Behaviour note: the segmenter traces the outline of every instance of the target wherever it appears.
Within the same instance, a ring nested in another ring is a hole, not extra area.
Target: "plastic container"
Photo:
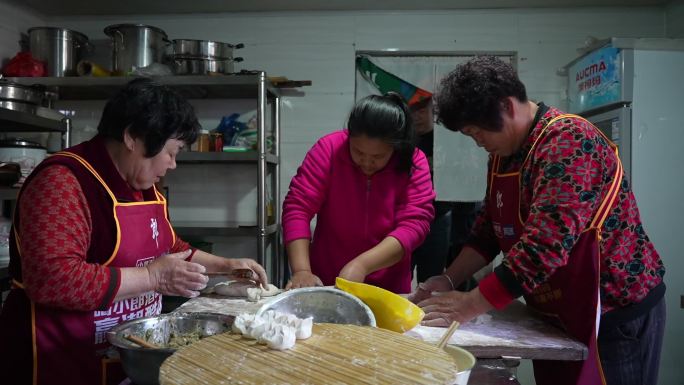
[[[371,309],[375,316],[378,327],[402,333],[407,331],[418,325],[423,318],[425,314],[422,309],[405,298],[382,288],[368,284],[349,281],[337,276],[335,284],[336,287],[357,297],[367,305]]]

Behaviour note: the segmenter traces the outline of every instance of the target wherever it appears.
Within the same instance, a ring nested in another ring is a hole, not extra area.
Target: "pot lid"
[[[33,142],[20,138],[10,138],[1,140],[0,141],[0,148],[12,147],[17,148],[28,148],[41,149],[45,150],[46,148],[37,143]]]
[[[13,82],[7,79],[0,75],[0,87],[6,86],[7,87],[12,87],[29,91],[31,91],[42,94],[41,96],[45,94],[45,87],[39,84],[30,85],[26,85]]]
[[[141,28],[145,28],[150,29],[157,32],[161,34],[166,38],[167,38],[166,32],[160,28],[153,26],[142,24],[117,24],[113,25],[105,26],[104,33],[110,37],[118,30],[128,28],[134,28],[138,29]]]
[[[223,42],[212,40],[189,39],[188,39],[174,39],[171,41],[175,44],[188,42],[186,43],[193,43],[200,44],[204,43],[209,44],[224,45],[230,48],[236,49],[243,48],[244,48],[244,44],[240,43],[236,44],[234,44]]]

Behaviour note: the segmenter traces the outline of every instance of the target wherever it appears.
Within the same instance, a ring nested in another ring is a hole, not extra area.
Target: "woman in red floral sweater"
[[[165,199],[154,187],[154,183],[176,166],[175,158],[181,148],[195,141],[199,125],[192,106],[176,92],[146,78],[132,81],[106,104],[96,138],[51,156],[33,171],[20,191],[13,225],[9,271],[13,286],[0,315],[0,371],[5,382],[13,384],[118,384],[125,378],[117,360],[111,357],[105,334],[112,327],[127,320],[160,314],[161,294],[194,297],[207,284],[206,271],[229,271],[240,268],[252,269],[264,285],[268,282],[262,266],[249,259],[227,259],[193,249],[175,235],[170,223]]]
[[[619,160],[616,147],[598,129],[582,118],[527,99],[526,90],[511,66],[492,56],[481,56],[461,65],[444,79],[436,96],[436,107],[439,120],[449,129],[469,136],[489,152],[488,183],[484,208],[475,224],[468,243],[443,275],[431,277],[410,297],[426,310],[425,325],[446,326],[453,320],[464,322],[493,308],[501,309],[517,297],[524,296],[528,306],[551,316],[572,335],[589,346],[588,357],[585,361],[534,361],[536,384],[656,384],[665,319],[663,263],[643,228],[634,196]],[[490,262],[500,252],[504,252],[503,262],[479,283],[479,287],[466,293],[452,291],[454,286]],[[437,296],[430,295],[440,291],[450,291]]]

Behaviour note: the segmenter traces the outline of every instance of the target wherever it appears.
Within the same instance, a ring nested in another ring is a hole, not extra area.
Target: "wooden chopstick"
[[[157,349],[161,348],[160,347],[141,338],[134,335],[126,335],[126,339],[139,345],[146,348]]]
[[[443,349],[453,334],[460,324],[458,321],[453,321],[452,323],[443,336],[442,336],[437,345],[438,348]]]

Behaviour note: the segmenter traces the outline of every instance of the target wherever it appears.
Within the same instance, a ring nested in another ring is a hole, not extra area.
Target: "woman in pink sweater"
[[[414,145],[414,134],[407,105],[397,93],[389,93],[384,96],[369,96],[356,103],[349,117],[347,129],[328,134],[319,140],[308,153],[293,179],[283,205],[283,229],[292,275],[285,289],[311,286],[332,285],[337,276],[353,281],[369,283],[397,293],[409,293],[411,289],[411,255],[413,250],[424,241],[434,214],[432,202],[435,196],[426,156]],[[317,215],[317,224],[312,238],[309,223]]]

